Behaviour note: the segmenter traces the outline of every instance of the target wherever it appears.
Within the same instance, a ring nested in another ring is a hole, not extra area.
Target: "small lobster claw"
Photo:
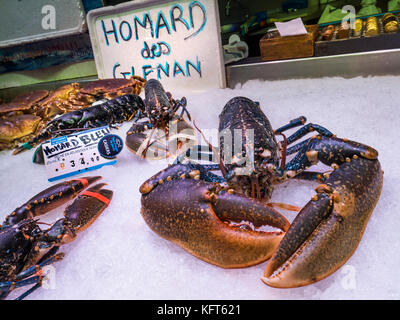
[[[101,176],[96,176],[94,177],[86,177],[63,182],[59,183],[48,188],[37,194],[21,206],[15,209],[11,214],[7,216],[4,222],[4,225],[13,225],[23,220],[24,219],[31,218],[42,215],[58,207],[74,198],[84,189],[93,183],[101,179]]]
[[[144,183],[140,189],[142,193],[142,206],[141,213],[145,221],[152,230],[162,237],[177,244],[195,256],[205,261],[224,268],[236,268],[250,266],[264,261],[269,258],[278,245],[289,226],[289,222],[277,212],[262,202],[235,193],[231,190],[225,190],[217,183],[211,183],[194,178],[197,172],[190,174],[183,174],[177,178],[165,177],[172,167],[161,172]],[[243,228],[233,225],[229,222],[240,222],[247,221],[257,227],[268,225],[281,229],[270,231],[257,231],[250,228]],[[157,180],[158,176],[166,178]]]
[[[66,208],[64,213],[64,217],[56,221],[44,234],[42,238],[45,242],[60,245],[73,241],[79,232],[84,230],[92,224],[108,205],[112,199],[113,191],[101,188],[105,185],[105,183],[100,183],[90,188],[83,192],[75,199],[73,203]]]
[[[101,188],[105,185],[105,183],[100,183],[86,190],[79,195],[71,205],[66,208],[65,213],[65,217],[70,223],[75,232],[79,232],[85,229],[91,225],[109,204],[112,198],[113,194],[111,190]]]

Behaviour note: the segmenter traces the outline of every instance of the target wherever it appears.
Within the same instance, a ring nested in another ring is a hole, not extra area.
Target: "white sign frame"
[[[80,174],[93,170],[99,169],[106,165],[113,165],[118,161],[115,159],[108,159],[100,155],[98,148],[98,144],[101,139],[107,135],[111,134],[109,126],[104,126],[78,132],[72,134],[51,139],[43,143],[42,147],[48,180],[50,182]]]
[[[176,88],[200,91],[215,88],[226,88],[225,67],[223,57],[218,6],[217,0],[184,0],[180,1],[162,0],[155,1],[151,0],[145,2],[138,2],[134,1],[114,6],[91,10],[86,16],[99,78],[129,78],[132,74],[159,79],[167,90]]]

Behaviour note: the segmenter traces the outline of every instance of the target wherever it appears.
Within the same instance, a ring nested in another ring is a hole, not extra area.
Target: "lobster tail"
[[[39,144],[51,138],[51,134],[49,130],[46,128],[44,131],[37,136],[33,138],[29,141],[16,148],[12,153],[12,155],[16,155],[23,152],[27,150],[29,150],[35,147]]]

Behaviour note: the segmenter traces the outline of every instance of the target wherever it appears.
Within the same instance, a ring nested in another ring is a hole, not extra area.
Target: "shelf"
[[[395,75],[400,75],[400,49],[387,50],[329,56],[265,62],[261,61],[261,57],[251,58],[226,66],[227,82],[228,87],[233,88],[238,84],[242,84],[251,79],[270,80],[279,80],[309,78],[336,77],[351,78],[360,76]]]

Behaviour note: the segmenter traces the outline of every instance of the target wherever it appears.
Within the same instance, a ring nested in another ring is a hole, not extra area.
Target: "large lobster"
[[[383,172],[377,159],[378,153],[375,149],[359,143],[335,137],[330,131],[316,124],[304,124],[306,119],[301,117],[274,131],[258,103],[243,97],[235,97],[226,104],[220,116],[219,131],[232,133],[220,141],[219,164],[183,163],[182,156],[177,163],[163,170],[144,182],[140,188],[142,195],[142,216],[150,228],[159,235],[176,243],[194,255],[210,263],[226,268],[247,267],[264,261],[271,257],[261,280],[272,287],[298,287],[318,281],[333,273],[349,259],[359,244],[369,218],[379,198],[383,181]],[[304,206],[291,224],[278,212],[267,204],[274,186],[289,178],[312,180],[320,182],[312,199]],[[210,146],[197,146],[186,152],[186,156],[208,153],[214,148]],[[329,166],[333,171],[325,173],[304,170],[319,162]],[[234,133],[240,131],[240,153],[234,152],[236,148],[229,147],[234,139]],[[287,148],[311,131],[319,133]],[[297,126],[303,126],[287,138],[282,133]],[[276,140],[277,133],[284,136],[282,143]],[[296,154],[291,160],[286,163],[286,156]],[[250,172],[247,161],[242,159],[251,159]],[[221,171],[222,176],[211,171]]]

